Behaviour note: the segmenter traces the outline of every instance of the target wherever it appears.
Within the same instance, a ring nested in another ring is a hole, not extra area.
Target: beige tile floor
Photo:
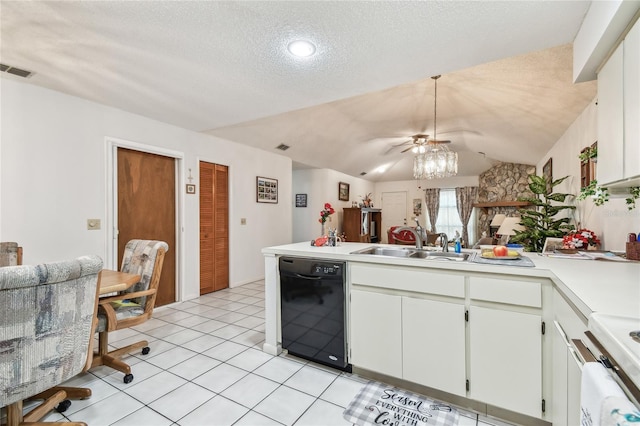
[[[112,425],[122,426],[259,425],[349,425],[342,417],[343,411],[367,380],[354,374],[345,373],[287,355],[273,357],[261,351],[264,335],[264,281],[252,283],[202,296],[197,299],[156,309],[153,319],[132,329],[118,331],[110,334],[110,345],[120,347],[143,338],[149,340],[151,351],[148,355],[135,354],[124,359],[132,366],[135,379],[129,384],[123,384],[123,374],[105,367],[99,367],[68,381],[68,385],[92,388],[92,398],[82,401],[73,401],[71,407],[62,414],[54,412],[47,416],[46,421],[84,421],[91,426]],[[504,425],[504,423],[461,410],[460,426]]]

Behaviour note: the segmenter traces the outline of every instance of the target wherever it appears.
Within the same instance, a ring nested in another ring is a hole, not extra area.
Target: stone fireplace
[[[534,197],[528,186],[528,175],[536,173],[536,167],[532,165],[509,163],[500,163],[479,175],[479,184],[477,208],[477,235],[481,236],[483,231],[490,235],[490,223],[495,215],[501,213],[507,216],[516,216],[519,208],[523,207],[527,203],[519,202],[517,198],[526,197]]]

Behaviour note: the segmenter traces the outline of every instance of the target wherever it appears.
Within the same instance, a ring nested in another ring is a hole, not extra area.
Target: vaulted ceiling
[[[299,167],[326,167],[374,181],[411,180],[411,151],[402,153],[411,135],[421,133],[433,134],[434,102],[434,75],[443,74],[438,81],[437,137],[451,140],[450,148],[460,153],[460,175],[477,175],[496,161],[536,164],[596,95],[595,82],[573,84],[571,44],[589,7],[589,1],[400,1],[396,2],[324,1],[262,1],[254,2],[172,1],[127,2],[7,1],[0,2],[0,62],[34,72],[28,80],[1,72],[2,78],[18,79],[189,129],[290,156]],[[286,51],[288,43],[299,38],[314,41],[317,51],[311,58],[295,58]],[[281,142],[292,147],[284,152],[274,150]]]

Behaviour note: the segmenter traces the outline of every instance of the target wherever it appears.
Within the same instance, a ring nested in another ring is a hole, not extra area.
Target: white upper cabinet
[[[640,176],[640,22],[639,20],[627,35],[624,41],[624,139],[624,174],[628,177]]]
[[[598,157],[597,178],[599,185],[610,186],[640,186],[640,26],[637,22],[598,73]]]
[[[622,162],[624,147],[623,143],[624,133],[623,106],[623,47],[621,44],[603,67],[598,75],[598,156],[597,177],[598,183],[602,185],[619,180],[623,178],[623,166]]]

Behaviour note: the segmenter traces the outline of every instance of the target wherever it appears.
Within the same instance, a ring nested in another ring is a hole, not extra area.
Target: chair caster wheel
[[[57,412],[62,413],[66,411],[71,405],[71,401],[69,400],[64,400],[60,402],[56,408],[55,408]]]
[[[150,352],[150,348],[147,346],[148,347],[143,347],[142,350],[142,355],[146,355]]]
[[[133,381],[134,376],[131,374],[126,374],[123,380],[125,384],[127,384]]]

